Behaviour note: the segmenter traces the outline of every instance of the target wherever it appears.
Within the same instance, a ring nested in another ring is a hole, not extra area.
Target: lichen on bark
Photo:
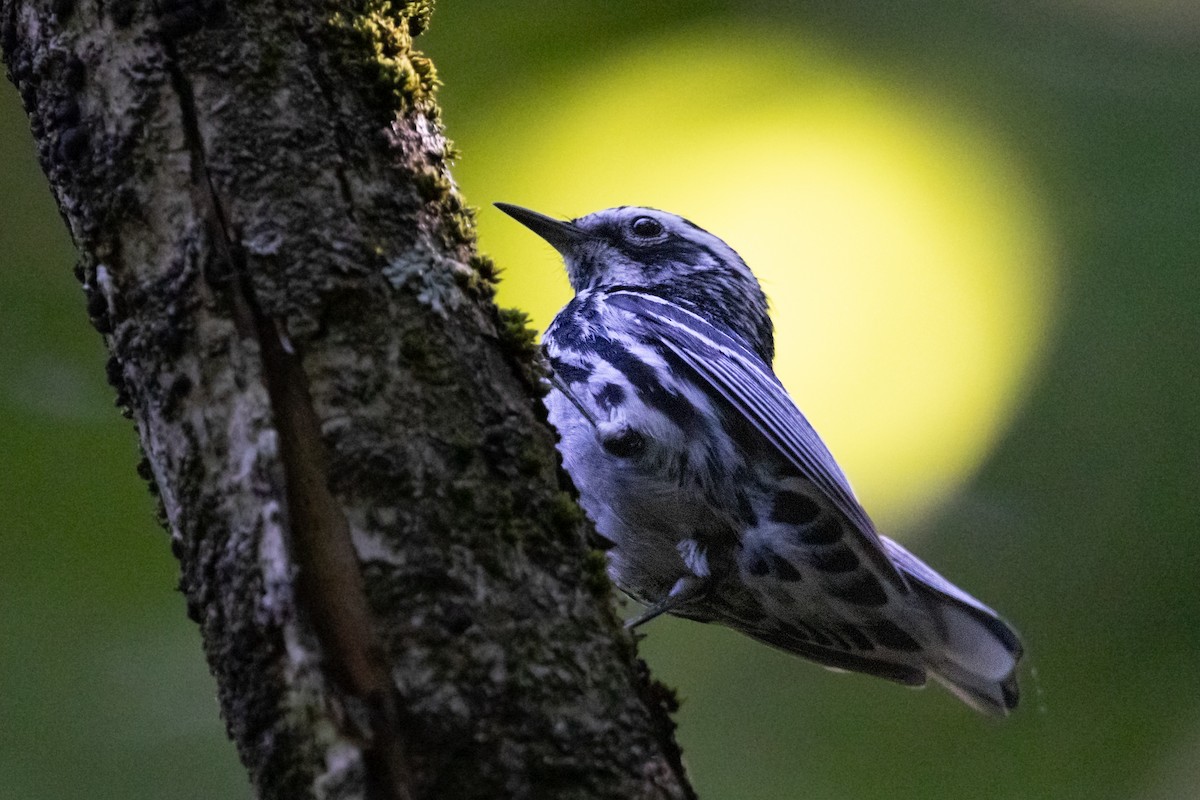
[[[151,481],[158,491],[191,616],[200,624],[228,728],[261,798],[468,797],[674,798],[690,796],[666,710],[672,700],[651,683],[611,608],[610,591],[558,463],[540,404],[534,350],[519,315],[500,315],[491,303],[494,267],[475,251],[473,221],[448,172],[452,155],[434,103],[435,73],[412,41],[429,23],[429,2],[284,2],[2,0],[0,46],[28,112],[42,165],[77,246],[89,314],[111,350],[108,373],[137,427]]]

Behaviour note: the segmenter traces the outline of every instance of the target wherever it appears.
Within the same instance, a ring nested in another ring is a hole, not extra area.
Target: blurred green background
[[[1200,550],[1195,499],[1200,451],[1200,7],[1185,0],[1060,0],[869,2],[463,2],[442,2],[423,45],[440,69],[445,122],[464,155],[456,173],[472,204],[505,200],[572,217],[618,203],[663,205],[726,237],[764,279],[780,329],[780,373],[845,464],[872,514],[942,571],[1006,614],[1027,641],[1023,707],[1003,723],[980,718],[936,688],[915,693],[857,676],[834,675],[718,629],[669,619],[649,625],[642,653],[684,699],[679,734],[697,789],[706,800],[753,798],[1200,798]],[[249,788],[224,733],[196,633],[174,588],[177,571],[139,479],[132,426],[113,410],[100,339],[88,326],[69,241],[39,170],[14,88],[0,84],[0,779],[0,798],[249,796]],[[480,214],[481,242],[507,273],[500,300],[529,308],[541,324],[569,294],[553,253],[487,206]]]

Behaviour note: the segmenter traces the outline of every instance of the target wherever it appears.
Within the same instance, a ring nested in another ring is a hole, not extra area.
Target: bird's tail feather
[[[1016,671],[1022,652],[1022,646],[1016,633],[995,612],[949,582],[897,543],[882,537],[889,556],[909,580],[914,590],[928,608],[941,641],[939,645],[927,644],[925,656],[927,666],[933,677],[966,703],[983,712],[1002,715],[1016,707],[1019,699]]]

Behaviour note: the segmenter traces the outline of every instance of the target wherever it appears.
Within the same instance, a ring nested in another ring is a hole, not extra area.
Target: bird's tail
[[[1004,715],[1017,706],[1019,695],[1016,672],[1023,650],[1017,634],[995,612],[948,581],[900,545],[886,537],[881,537],[890,558],[909,580],[913,588],[931,614],[940,643],[926,643],[925,654],[926,665],[933,677],[970,706],[986,713]]]

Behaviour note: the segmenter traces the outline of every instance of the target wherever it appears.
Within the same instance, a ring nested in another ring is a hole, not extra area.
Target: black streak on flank
[[[795,640],[804,643],[811,642],[811,638],[799,627],[790,626],[785,628],[781,628],[779,632],[780,643],[785,643],[785,640]]]
[[[841,527],[836,519],[831,516],[826,516],[809,525],[797,529],[796,534],[800,541],[807,545],[828,545],[838,542],[842,535]]]
[[[854,577],[853,581],[843,586],[829,586],[828,591],[833,596],[856,605],[873,607],[882,605],[887,602],[887,595],[877,579],[869,573],[863,572]]]
[[[558,358],[551,358],[550,363],[551,367],[557,376],[568,384],[572,384],[588,380],[592,373],[592,366],[587,364],[581,365],[575,365]]]
[[[790,562],[776,554],[771,553],[770,556],[771,569],[776,578],[785,582],[797,582],[801,580],[801,574]]]
[[[645,448],[645,438],[638,432],[627,428],[618,435],[602,438],[601,443],[605,450],[615,456],[622,458],[631,458],[643,452]]]
[[[851,571],[858,566],[859,560],[853,551],[843,545],[838,545],[828,548],[815,549],[806,553],[805,560],[813,567],[824,572],[839,573]]]
[[[885,620],[871,626],[870,630],[880,645],[896,650],[908,652],[916,652],[922,648],[912,637],[890,621]]]
[[[659,381],[655,369],[635,356],[621,344],[606,338],[596,338],[592,343],[595,352],[627,378],[641,400],[660,411],[685,432],[693,432],[697,426],[696,412],[692,405],[683,397],[667,390]]]
[[[824,646],[832,646],[833,642],[826,634],[816,627],[798,621],[793,623],[796,630],[806,630],[810,640]]]
[[[771,519],[782,524],[806,525],[814,521],[820,512],[820,507],[812,500],[806,496],[797,492],[784,490],[779,492],[775,495],[771,512]]]
[[[859,630],[853,626],[846,625],[839,629],[844,638],[851,643],[856,648],[860,650],[874,650],[874,645],[870,639]]]
[[[600,390],[595,393],[595,398],[598,404],[608,410],[612,410],[625,402],[625,391],[619,386],[612,383],[606,383]]]
[[[747,493],[743,491],[739,491],[736,495],[736,500],[740,517],[747,527],[755,527],[757,524],[757,516],[753,506]]]
[[[831,639],[814,629],[810,629],[815,635],[809,638],[810,644],[798,628],[791,626],[781,626],[780,628],[754,631],[755,636],[773,645],[831,667],[861,672],[912,686],[924,685],[925,672],[918,668],[890,663],[859,655],[853,652],[840,652],[829,648],[835,646]]]
[[[824,631],[831,639],[834,647],[843,650],[848,650],[852,649],[850,644],[840,636],[838,632],[831,628],[825,628]]]
[[[763,547],[753,552],[746,568],[750,575],[757,577],[763,577],[769,574],[784,582],[796,582],[802,579],[801,573],[791,563],[768,548]]]

